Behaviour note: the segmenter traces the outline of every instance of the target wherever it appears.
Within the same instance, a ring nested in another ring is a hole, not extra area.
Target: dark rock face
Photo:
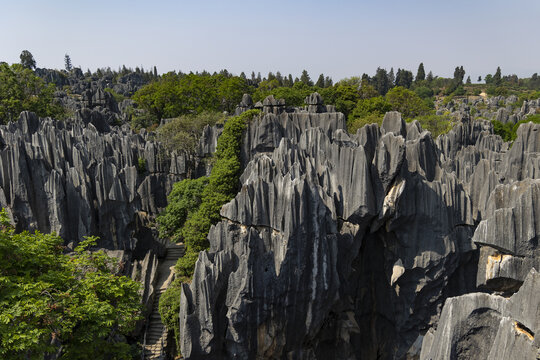
[[[100,246],[109,249],[125,250],[139,254],[141,260],[150,248],[159,248],[159,244],[152,245],[151,229],[144,230],[146,225],[166,204],[166,196],[175,182],[185,178],[190,163],[184,155],[167,155],[162,147],[151,139],[147,133],[135,134],[128,127],[100,129],[93,121],[87,123],[76,121],[63,123],[48,119],[38,119],[33,113],[23,112],[19,121],[0,127],[0,194],[0,205],[8,209],[19,230],[39,230],[45,232],[55,232],[68,242],[78,242],[85,235],[100,235]],[[144,170],[139,162],[144,163]]]
[[[525,125],[514,146],[530,149],[529,155],[519,156],[516,150],[502,152],[509,146],[494,135],[490,122],[472,122],[467,118],[449,133],[435,140],[416,122],[406,125],[398,113],[387,113],[381,129],[376,125],[365,126],[352,136],[346,135],[344,118],[340,114],[296,112],[266,115],[250,124],[244,138],[243,157],[246,164],[240,194],[222,209],[223,220],[210,230],[211,250],[200,254],[192,284],[184,286],[180,314],[182,353],[188,358],[367,358],[396,359],[418,356],[424,332],[436,324],[446,298],[476,291],[477,274],[485,270],[477,261],[485,255],[478,250],[481,221],[497,210],[491,199],[498,184],[510,183],[526,175],[538,174],[534,133],[539,126]],[[521,170],[512,177],[502,175],[515,163]],[[533,201],[517,199],[505,205],[515,208]],[[528,262],[520,268],[521,282],[530,269]],[[478,322],[491,322],[489,313],[478,317]],[[536,187],[523,195],[537,198]],[[524,231],[536,231],[536,227],[524,225]],[[470,350],[463,342],[463,353]]]
[[[538,339],[540,328],[540,274],[532,269],[527,276],[523,285],[517,292],[508,299],[500,296],[481,293],[470,294],[448,299],[443,309],[437,331],[430,330],[424,338],[420,359],[528,359],[532,360],[537,359],[540,354],[540,343]]]
[[[352,136],[347,133],[345,116],[324,105],[319,95],[308,96],[305,108],[287,108],[284,102],[270,97],[256,104],[246,95],[236,113],[259,107],[264,114],[249,125],[243,136],[241,189],[235,198],[221,209],[222,220],[209,231],[210,250],[200,253],[192,283],[183,285],[180,316],[182,354],[187,358],[409,359],[500,358],[536,358],[539,347],[539,275],[532,268],[539,268],[538,234],[540,227],[540,125],[522,124],[512,145],[495,135],[489,121],[472,121],[466,110],[467,104],[459,105],[460,122],[449,133],[435,139],[416,121],[406,124],[398,112],[387,113],[381,126],[369,124]],[[150,305],[155,291],[157,257],[163,248],[151,221],[166,204],[166,196],[176,180],[207,174],[211,165],[201,160],[213,153],[222,130],[219,126],[204,128],[196,158],[167,152],[144,130],[135,135],[127,126],[114,127],[107,115],[130,105],[128,101],[117,106],[109,94],[95,89],[79,102],[75,119],[62,123],[23,112],[19,121],[0,127],[0,205],[7,208],[18,229],[55,231],[71,244],[90,234],[102,237],[99,246],[113,250],[115,255],[128,264],[126,272],[143,283],[144,304]],[[486,106],[494,112],[503,98]]]

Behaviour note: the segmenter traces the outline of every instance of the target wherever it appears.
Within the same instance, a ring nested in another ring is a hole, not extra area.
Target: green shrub
[[[439,135],[444,134],[451,130],[453,125],[452,118],[448,115],[425,115],[415,118],[415,119],[419,121],[423,129],[431,132],[433,139],[437,138]]]
[[[125,337],[133,331],[136,323],[141,317],[141,299],[139,294],[140,284],[133,279],[116,275],[123,265],[117,259],[109,257],[102,251],[88,251],[96,242],[96,238],[90,237],[80,242],[71,256],[64,254],[63,240],[54,234],[28,233],[15,233],[15,229],[9,224],[6,213],[1,211],[0,219],[0,359],[46,359],[46,354],[59,353],[62,359],[133,359],[132,348],[125,341]]]
[[[385,97],[386,101],[392,106],[392,110],[398,111],[406,118],[412,118],[417,116],[429,114],[430,110],[419,96],[414,92],[400,86],[397,86],[388,91]]]
[[[187,282],[191,277],[194,271],[195,265],[198,258],[199,252],[191,251],[187,251],[183,257],[179,258],[175,267],[175,273],[179,276],[181,280]]]
[[[162,213],[156,218],[159,225],[159,233],[162,238],[169,238],[175,241],[181,240],[181,230],[185,222],[199,207],[201,203],[202,195],[204,189],[208,183],[208,177],[203,177],[196,179],[188,179],[175,183],[171,192],[168,197],[168,205]]]
[[[434,94],[433,90],[430,88],[425,86],[421,86],[414,89],[415,93],[422,99],[431,98]]]
[[[515,124],[508,123],[504,124],[498,121],[494,120],[492,122],[494,129],[494,133],[500,136],[505,141],[514,141],[517,137],[517,131],[520,125],[530,122],[532,122],[536,124],[540,124],[540,115],[531,115]]]
[[[113,89],[109,88],[105,88],[104,91],[110,93],[113,97],[117,103],[119,103],[128,98],[124,97],[126,96],[116,93]]]
[[[137,163],[137,170],[139,174],[141,174],[145,173],[147,169],[146,168],[146,159],[142,157],[139,157]]]
[[[177,349],[180,349],[179,342],[179,321],[180,301],[182,289],[182,282],[180,278],[176,278],[169,286],[165,292],[161,295],[158,307],[160,316],[163,323],[168,329],[173,331],[176,342]]]
[[[212,126],[217,123],[223,123],[226,117],[220,112],[213,112],[205,111],[200,114],[192,115],[184,115],[173,119],[169,122],[157,129],[158,138],[165,147],[171,151],[184,151],[193,154],[197,150],[198,142],[202,134],[204,127],[208,125]]]
[[[466,92],[462,85],[459,86],[454,90],[452,94],[456,96],[462,96],[466,94]]]
[[[362,117],[354,118],[350,117],[347,123],[348,131],[349,133],[354,134],[358,131],[357,130],[368,124],[377,123],[381,127],[384,115],[377,113],[371,113],[373,114],[368,114]]]

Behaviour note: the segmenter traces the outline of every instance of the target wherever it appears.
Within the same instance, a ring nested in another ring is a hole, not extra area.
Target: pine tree
[[[434,77],[432,71],[430,71],[427,76],[426,79],[427,82],[430,83],[433,81]]]
[[[71,60],[69,55],[67,54],[65,54],[65,60],[64,58],[65,66],[66,71],[70,72],[73,69]]]
[[[388,74],[388,78],[390,85],[390,87],[393,87],[395,83],[395,76],[393,66]]]
[[[379,93],[379,94],[384,96],[388,91],[390,87],[387,70],[382,68],[378,67],[375,75],[372,79],[372,84]],[[399,69],[398,72],[399,74]],[[397,77],[396,80],[397,82]]]
[[[283,77],[279,71],[277,71],[276,74],[276,79],[281,87],[282,85],[283,87],[283,79],[284,81]]]
[[[307,70],[304,69],[302,72],[300,79],[301,82],[309,86],[313,86],[313,83],[307,71]]]
[[[471,84],[471,80],[470,76],[468,76],[466,82],[466,84],[470,85]]]
[[[328,88],[333,86],[333,80],[328,76],[326,76],[325,81],[325,86],[323,87]]]
[[[157,68],[158,67],[154,66],[153,71],[153,75],[154,77],[158,77]]]
[[[324,88],[325,86],[325,79],[324,74],[321,73],[319,76],[317,81],[315,85],[316,86],[320,88]]]
[[[494,84],[498,86],[499,85],[501,84],[502,80],[501,71],[500,67],[497,67],[496,73],[494,74],[493,79]]]
[[[482,77],[480,76],[478,76],[477,82],[481,82],[482,81]]]
[[[454,79],[457,85],[462,84],[465,73],[463,66],[459,67],[456,67],[454,73]]]
[[[415,80],[416,82],[425,80],[425,71],[423,63],[420,63],[417,71],[416,80]]]

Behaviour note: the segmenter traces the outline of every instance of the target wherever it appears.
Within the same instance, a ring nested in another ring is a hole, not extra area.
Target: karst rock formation
[[[463,110],[453,130],[435,139],[416,121],[406,123],[398,112],[386,113],[382,125],[368,124],[353,134],[346,133],[346,118],[314,93],[303,108],[290,108],[272,96],[256,104],[246,95],[236,113],[255,107],[263,111],[244,131],[241,153],[244,168],[236,197],[221,209],[222,220],[209,230],[210,249],[200,253],[192,281],[183,285],[179,318],[181,354],[188,359],[446,359],[468,358],[536,359],[540,353],[540,256],[537,239],[540,232],[540,125],[522,124],[513,144],[503,142],[489,121],[475,121]],[[126,126],[100,128],[93,120],[79,117],[71,122],[59,122],[23,112],[19,121],[0,127],[0,206],[5,207],[19,230],[55,231],[69,243],[79,241],[84,235],[100,235],[100,247],[119,251],[147,283],[163,244],[150,220],[166,206],[166,197],[174,182],[208,173],[198,160],[214,151],[221,127],[205,128],[196,157],[168,152],[148,132],[134,133]]]

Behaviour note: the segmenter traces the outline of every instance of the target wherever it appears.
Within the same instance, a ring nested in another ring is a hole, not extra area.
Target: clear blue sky
[[[33,54],[39,67],[63,68],[64,54],[68,53],[74,65],[92,69],[109,66],[115,70],[123,64],[129,67],[142,66],[147,69],[155,65],[160,73],[172,70],[191,71],[227,69],[234,73],[259,71],[264,75],[270,71],[299,76],[304,67],[314,79],[322,72],[335,80],[364,73],[373,74],[378,66],[410,69],[415,73],[420,61],[437,76],[452,76],[456,65],[462,65],[473,80],[488,73],[493,73],[498,65],[504,74],[527,76],[540,71],[540,0],[456,0],[452,1],[422,0],[353,1],[349,0],[323,1],[319,0],[261,1],[211,0],[145,1],[131,0],[60,1],[0,0],[2,19],[0,23],[0,61],[18,62],[20,52],[26,48]]]

